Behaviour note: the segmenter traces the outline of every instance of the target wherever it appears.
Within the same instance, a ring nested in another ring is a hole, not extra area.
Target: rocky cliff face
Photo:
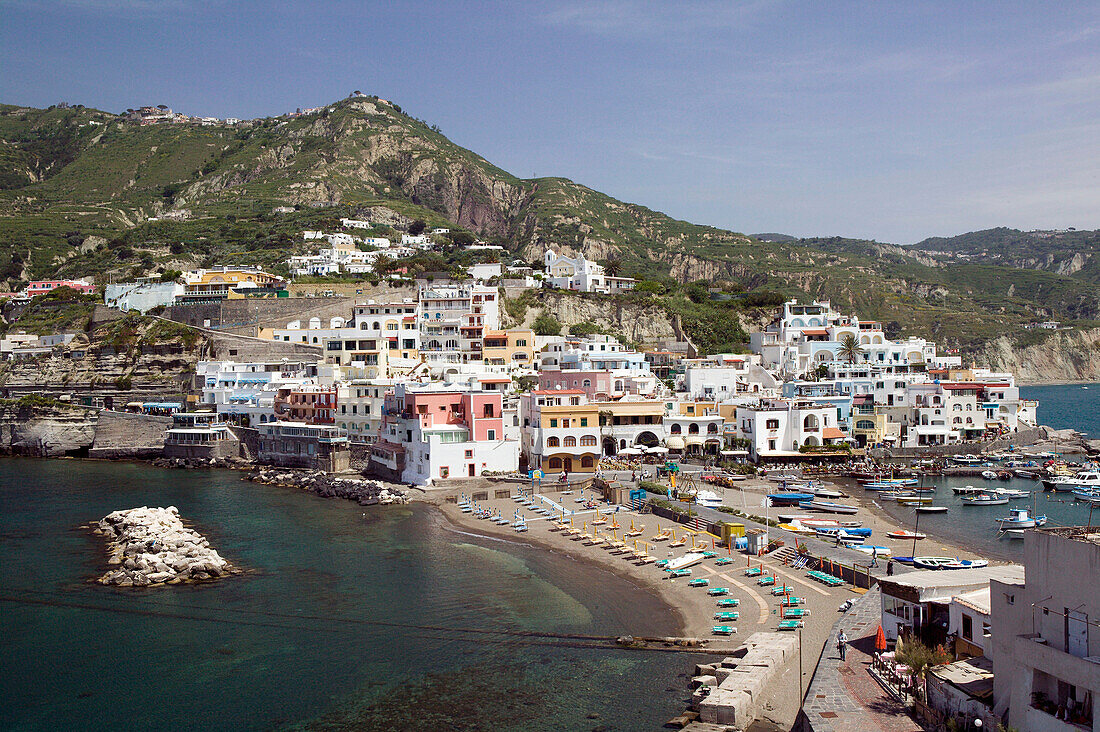
[[[679,323],[661,308],[629,304],[607,299],[600,299],[580,296],[572,293],[548,291],[536,293],[533,303],[529,305],[521,321],[506,317],[508,327],[530,327],[543,310],[552,315],[563,325],[563,334],[568,332],[569,326],[589,322],[625,341],[647,345],[653,345],[663,341],[681,341],[686,339]]]
[[[94,439],[99,410],[70,407],[22,407],[10,405],[0,407],[0,454],[16,454],[54,457],[81,454],[91,446]]]
[[[1039,344],[1017,347],[1006,337],[1001,337],[988,342],[972,353],[974,363],[985,365],[993,369],[1014,372],[1019,383],[1034,384],[1064,381],[1100,381],[1100,327],[1095,329],[1055,332]]]

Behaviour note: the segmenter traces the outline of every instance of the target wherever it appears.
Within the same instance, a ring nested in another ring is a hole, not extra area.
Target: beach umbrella
[[[879,625],[876,633],[874,645],[875,650],[879,652],[885,651],[887,647],[884,631],[881,625]]]

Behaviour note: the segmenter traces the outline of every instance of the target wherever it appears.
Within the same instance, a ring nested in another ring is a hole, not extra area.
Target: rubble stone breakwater
[[[301,471],[282,469],[260,469],[248,474],[248,480],[268,485],[276,485],[299,488],[327,498],[341,498],[355,501],[362,505],[401,503],[407,502],[406,494],[393,486],[376,480],[338,477],[319,471]]]
[[[121,566],[106,573],[98,580],[100,584],[122,586],[149,586],[213,580],[237,571],[229,562],[218,554],[200,534],[184,526],[174,505],[166,508],[143,507],[112,512],[97,523],[95,532],[107,536],[109,543],[108,564]]]

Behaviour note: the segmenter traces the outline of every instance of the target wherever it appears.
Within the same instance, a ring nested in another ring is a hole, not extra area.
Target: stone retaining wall
[[[139,414],[104,410],[100,414],[89,456],[95,458],[114,458],[157,457],[163,454],[165,433],[173,424],[172,417],[166,416]]]

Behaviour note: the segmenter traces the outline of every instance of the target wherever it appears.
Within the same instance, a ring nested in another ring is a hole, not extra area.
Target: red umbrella
[[[876,651],[882,652],[886,650],[887,644],[882,626],[880,625],[877,630],[875,638],[874,647]]]

